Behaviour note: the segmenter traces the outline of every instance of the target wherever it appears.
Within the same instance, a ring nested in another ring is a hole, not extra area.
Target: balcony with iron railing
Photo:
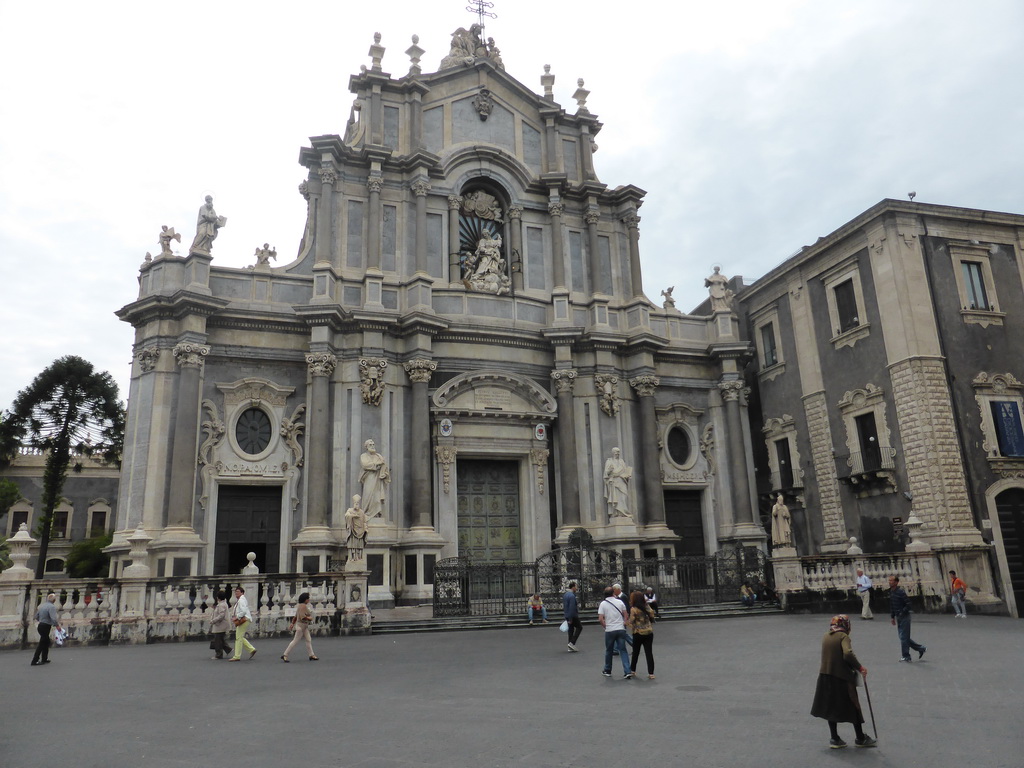
[[[895,491],[896,451],[894,447],[881,445],[876,449],[864,452],[855,452],[845,455],[836,455],[835,460],[838,480],[842,483],[852,486],[860,486],[866,488],[882,486],[887,490]]]

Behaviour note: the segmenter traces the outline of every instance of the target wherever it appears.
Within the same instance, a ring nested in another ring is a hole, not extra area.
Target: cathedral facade
[[[742,336],[724,276],[709,276],[710,309],[700,317],[676,311],[669,289],[660,308],[644,295],[639,254],[641,188],[600,182],[593,158],[600,124],[580,80],[572,111],[553,101],[554,76],[545,68],[538,94],[504,71],[499,51],[474,28],[454,33],[450,51],[433,74],[420,71],[421,50],[414,42],[406,75],[385,73],[379,37],[370,48],[370,64],[349,80],[355,103],[343,135],[314,136],[298,157],[308,174],[299,189],[309,208],[297,258],[279,267],[269,246],[257,248],[252,267],[236,269],[215,264],[217,230],[225,223],[208,197],[187,256],[174,255],[165,229],[163,251],[142,265],[139,297],[117,313],[136,329],[127,431],[116,517],[112,575],[119,576],[129,558],[126,537],[141,524],[149,536],[155,576],[237,573],[250,551],[263,572],[320,572],[345,560],[353,519],[366,519],[365,555],[374,602],[420,602],[430,596],[434,562],[455,555],[477,562],[534,561],[582,527],[601,545],[635,557],[714,553],[727,543],[761,545],[766,535],[757,518],[743,370],[753,348]]]

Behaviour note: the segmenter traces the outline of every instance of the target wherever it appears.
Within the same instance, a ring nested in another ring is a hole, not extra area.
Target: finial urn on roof
[[[586,107],[587,96],[588,97],[591,91],[584,89],[584,81],[582,77],[577,80],[578,87],[573,96],[577,103],[577,108],[578,112],[586,113],[590,111]]]
[[[544,64],[544,73],[541,77],[541,83],[544,90],[544,98],[549,101],[553,101],[553,87],[555,80],[555,75],[550,74],[551,67],[550,64]]]
[[[419,45],[419,36],[414,34],[412,37],[412,46],[404,52],[410,57],[411,62],[409,74],[414,75],[421,74],[422,70],[420,66],[421,57],[426,52]]]
[[[381,38],[381,34],[378,32],[374,34],[374,44],[370,46],[368,53],[372,59],[371,70],[376,71],[381,71],[381,61],[386,49],[380,45]]]

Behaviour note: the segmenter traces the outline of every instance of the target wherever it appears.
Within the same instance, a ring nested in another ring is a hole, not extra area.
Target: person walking
[[[616,599],[611,588],[607,588],[603,599],[598,610],[598,618],[605,632],[605,660],[602,674],[606,677],[611,677],[613,654],[618,654],[621,660],[623,671],[623,679],[631,679],[633,675],[630,669],[630,660],[626,648],[626,635],[625,624],[626,612],[620,600]]]
[[[655,618],[655,613],[645,599],[644,593],[635,590],[630,596],[630,607],[628,623],[633,633],[633,647],[630,668],[631,675],[635,677],[641,649],[644,649],[648,673],[648,679],[655,680],[653,649],[653,622]]]
[[[582,631],[582,625],[579,616],[579,609],[577,597],[577,586],[576,582],[570,582],[566,591],[563,596],[563,615],[565,620],[568,624],[568,652],[579,652],[575,644]]]
[[[820,667],[811,712],[812,716],[827,720],[830,731],[830,749],[844,749],[848,744],[838,735],[838,722],[849,722],[855,726],[855,747],[868,748],[876,747],[876,740],[864,733],[862,726],[864,721],[856,688],[858,671],[866,680],[867,670],[859,661],[853,651],[850,638],[851,628],[848,614],[839,614],[831,619],[830,626],[822,641]]]
[[[308,604],[310,595],[307,591],[299,595],[295,614],[292,619],[289,630],[294,630],[294,636],[281,658],[283,662],[289,663],[288,655],[301,640],[305,641],[309,661],[319,661],[312,648],[310,628],[313,618],[313,613]]]
[[[234,591],[236,602],[232,611],[232,617],[235,628],[235,637],[234,656],[228,661],[235,662],[240,661],[243,648],[249,652],[249,660],[256,655],[257,650],[246,638],[246,633],[250,625],[252,617],[244,592],[243,588],[239,586]]]
[[[211,618],[211,626],[210,630],[212,635],[211,647],[215,652],[213,659],[219,660],[224,658],[224,653],[229,653],[233,650],[226,640],[226,634],[231,627],[231,622],[229,616],[229,608],[227,600],[227,593],[223,590],[219,590],[215,596],[215,603]]]
[[[910,600],[905,590],[899,586],[899,576],[890,576],[888,580],[890,588],[890,604],[891,622],[897,629],[901,647],[901,655],[900,662],[911,662],[910,649],[917,650],[919,660],[926,651],[926,646],[920,644],[911,639],[911,613]]]
[[[965,598],[967,585],[958,577],[955,570],[950,570],[948,573],[951,579],[951,603],[955,611],[955,618],[966,618]]]
[[[856,571],[857,576],[856,583],[857,592],[861,599],[862,603],[861,620],[871,620],[874,618],[870,606],[870,601],[871,591],[873,584],[872,580],[866,575],[862,569],[858,568]]]
[[[48,656],[51,640],[51,632],[54,627],[60,628],[55,605],[56,597],[55,593],[50,592],[35,613],[35,619],[37,623],[37,630],[40,637],[30,665],[33,666],[50,663]]]

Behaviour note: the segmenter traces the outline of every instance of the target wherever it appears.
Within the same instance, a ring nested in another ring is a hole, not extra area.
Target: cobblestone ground
[[[586,626],[576,654],[569,654],[555,624],[517,630],[317,639],[314,646],[322,661],[309,663],[301,653],[282,664],[283,639],[257,641],[258,656],[242,663],[212,662],[205,643],[54,649],[51,665],[30,668],[31,651],[0,652],[4,718],[0,736],[0,767],[17,768],[40,765],[167,768],[216,766],[334,768],[617,766],[786,767],[821,766],[1020,768],[1024,763],[1024,623],[1004,618],[915,615],[913,637],[929,648],[921,662],[901,664],[895,629],[882,616],[870,622],[853,619],[853,646],[866,666],[879,739],[878,750],[853,749],[851,725],[839,731],[852,743],[848,750],[828,750],[826,723],[808,716],[827,616],[777,616],[660,623],[655,630],[656,681],[647,681],[642,658],[637,681],[623,681],[617,660],[613,678],[602,678],[603,640],[599,627]]]

